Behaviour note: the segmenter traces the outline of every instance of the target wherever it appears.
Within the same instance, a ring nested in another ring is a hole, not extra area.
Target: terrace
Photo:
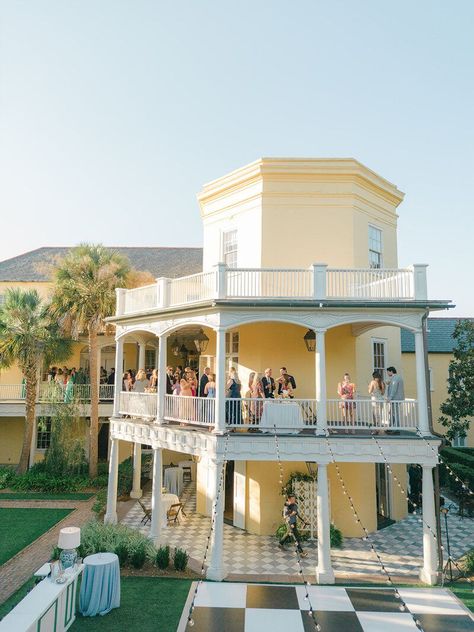
[[[224,264],[218,264],[213,270],[175,279],[159,278],[154,284],[129,290],[117,290],[117,316],[129,315],[218,301],[261,302],[272,300],[279,301],[324,302],[375,303],[400,304],[410,302],[427,301],[426,265],[418,264],[406,269],[329,269],[326,264],[314,264],[308,269],[230,268]]]

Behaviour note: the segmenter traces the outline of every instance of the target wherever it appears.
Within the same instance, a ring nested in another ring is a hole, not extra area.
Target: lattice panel
[[[310,538],[313,540],[317,532],[316,519],[317,515],[316,510],[316,501],[317,481],[313,481],[293,481],[293,486],[294,492],[297,498],[298,510],[302,520],[308,523],[307,529],[310,531]]]

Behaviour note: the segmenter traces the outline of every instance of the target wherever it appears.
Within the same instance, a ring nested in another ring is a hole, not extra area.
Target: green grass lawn
[[[78,500],[80,501],[89,499],[96,494],[92,493],[81,493],[77,492],[73,493],[59,493],[55,494],[36,492],[8,492],[4,493],[0,492],[0,500]]]
[[[121,606],[102,617],[78,617],[71,628],[71,632],[84,632],[98,630],[102,632],[116,632],[120,630],[136,630],[142,632],[175,632],[191,585],[191,580],[155,577],[121,577]]]
[[[0,564],[4,563],[13,556],[48,530],[72,511],[71,509],[15,508],[0,508]]]
[[[4,617],[25,597],[28,592],[34,586],[36,577],[31,577],[12,595],[2,604],[0,606],[0,620]]]

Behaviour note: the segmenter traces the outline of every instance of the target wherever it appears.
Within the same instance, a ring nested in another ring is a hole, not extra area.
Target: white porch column
[[[151,506],[152,516],[149,537],[153,541],[155,545],[158,545],[161,536],[162,526],[162,448],[153,448],[153,468],[152,491],[152,499]]]
[[[114,401],[113,416],[115,417],[119,415],[120,403],[120,395],[122,388],[123,364],[123,355],[124,339],[120,337],[116,342],[115,369],[114,392]]]
[[[329,501],[329,494],[327,470],[327,464],[318,463],[317,486],[317,539],[318,561],[316,569],[316,579],[319,584],[335,584],[335,579],[331,563],[330,528]]]
[[[141,369],[145,369],[145,358],[146,344],[139,341],[138,346],[138,363],[137,370]]]
[[[112,437],[111,442],[110,456],[109,463],[109,474],[107,496],[107,502],[106,513],[103,522],[115,524],[117,523],[117,513],[116,509],[117,499],[118,470],[119,450],[119,440]]]
[[[436,534],[436,520],[434,490],[433,479],[433,465],[423,465],[422,484],[423,539],[423,567],[420,573],[420,579],[431,586],[437,583],[438,562],[437,551],[437,543],[433,535]]]
[[[168,335],[162,334],[159,338],[158,357],[158,361],[157,365],[158,373],[157,396],[158,399],[157,404],[157,423],[164,423],[165,403],[166,388],[167,380],[166,376],[167,356],[167,341]]]
[[[225,415],[225,388],[226,384],[225,365],[225,337],[226,333],[224,328],[216,328],[216,389],[215,412],[215,425],[214,432],[222,435],[225,431],[226,424]]]
[[[130,498],[141,498],[142,494],[141,483],[141,463],[142,449],[140,443],[134,442],[133,465],[133,478],[132,489],[130,493]]]
[[[327,427],[326,387],[326,368],[325,345],[325,329],[316,329],[315,371],[316,375],[316,401],[317,423],[316,435],[325,435]]]
[[[423,334],[422,329],[415,331],[415,348],[416,370],[417,397],[418,403],[418,427],[423,435],[430,435],[428,411],[427,392],[424,349]]]
[[[223,461],[216,461],[214,470],[215,474],[212,483],[212,490],[214,497],[211,521],[214,517],[214,525],[211,536],[209,565],[206,575],[207,578],[215,581],[222,581],[227,575],[223,562],[223,538],[224,494],[224,480],[219,493],[219,486],[221,478],[223,465]]]

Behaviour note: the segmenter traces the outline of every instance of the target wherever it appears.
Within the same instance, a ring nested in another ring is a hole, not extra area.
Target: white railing
[[[124,301],[124,313],[131,313],[144,311],[149,309],[156,308],[158,297],[156,284],[149,285],[137,288],[126,290]]]
[[[248,268],[244,269],[226,269],[226,298],[313,298],[313,277],[312,270],[298,269],[269,269]]]
[[[176,279],[173,279],[168,282],[168,306],[175,306],[188,304],[214,298],[216,291],[216,271],[200,273]]]
[[[119,413],[126,416],[150,419],[155,419],[157,415],[157,393],[140,393],[121,391],[119,403]]]
[[[298,269],[230,268],[220,263],[214,270],[175,279],[159,278],[156,284],[130,290],[117,290],[117,315],[191,304],[214,299],[294,299],[322,301],[327,300],[396,301],[417,300],[427,300],[426,279],[426,266],[421,264],[405,269],[328,269],[325,264],[315,264],[309,269]]]
[[[0,384],[0,401],[23,401],[26,397],[26,384],[20,384],[8,385]],[[47,382],[39,384],[39,390],[38,401],[44,401],[52,399],[62,399],[66,392],[66,386],[56,385]],[[82,401],[90,401],[90,384],[77,384],[73,386],[72,398]],[[112,401],[114,397],[114,385],[103,384],[99,386],[99,398],[101,401],[108,400]]]
[[[351,300],[393,300],[414,299],[413,269],[327,269],[327,298]]]
[[[191,397],[185,396],[165,395],[164,419],[166,420],[198,425],[213,426],[215,417],[215,398],[207,397]]]
[[[358,398],[354,400],[327,399],[327,425],[330,430],[346,429],[350,430],[363,429],[400,430],[415,430],[417,425],[417,401],[412,399],[400,401],[373,401],[368,398]]]
[[[241,427],[258,428],[269,432],[282,429],[287,430],[297,430],[316,425],[316,399],[281,399],[241,398],[237,399],[226,398],[225,408],[226,416],[226,425],[232,427]]]

